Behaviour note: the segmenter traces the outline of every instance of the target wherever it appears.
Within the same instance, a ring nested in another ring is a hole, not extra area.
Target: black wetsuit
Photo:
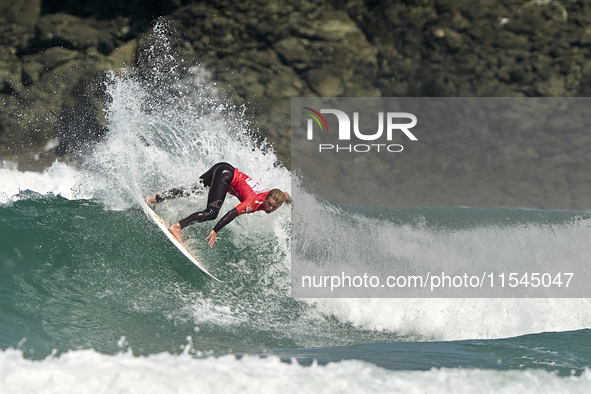
[[[196,212],[179,222],[181,229],[186,227],[191,224],[216,219],[224,201],[229,188],[234,176],[234,167],[228,163],[222,162],[216,164],[200,177],[204,186],[210,188],[208,195],[207,206],[203,211]],[[162,194],[156,194],[156,201],[161,202],[168,199],[187,196],[199,189],[199,185],[195,185],[188,190],[184,188],[174,188]],[[219,221],[213,229],[216,233],[238,216],[238,210],[232,209]]]

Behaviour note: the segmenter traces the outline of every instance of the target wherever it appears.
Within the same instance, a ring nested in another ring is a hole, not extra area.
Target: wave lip
[[[5,204],[18,199],[21,192],[29,190],[42,195],[59,195],[68,199],[79,199],[90,198],[91,194],[79,188],[80,174],[77,169],[67,164],[59,162],[55,162],[42,172],[24,171],[24,172],[13,169],[4,168],[0,169],[0,203]]]

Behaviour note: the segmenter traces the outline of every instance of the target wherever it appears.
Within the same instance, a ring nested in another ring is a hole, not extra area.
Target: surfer
[[[270,190],[237,169],[228,163],[222,162],[216,164],[199,178],[203,185],[210,188],[206,208],[189,216],[170,226],[168,230],[182,243],[181,230],[192,224],[216,219],[228,192],[239,199],[240,203],[221,218],[211,231],[206,239],[210,247],[214,245],[218,232],[238,216],[242,214],[263,211],[268,214],[273,212],[285,202],[290,204],[292,200],[289,194],[277,189]],[[183,188],[174,188],[164,193],[145,198],[146,203],[154,205],[165,200],[189,195],[200,188],[198,184],[188,191]]]

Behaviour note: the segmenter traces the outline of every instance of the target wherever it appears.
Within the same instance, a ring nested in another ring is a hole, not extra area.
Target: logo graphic
[[[217,209],[220,209],[223,203],[223,201],[221,200],[216,200],[212,202],[208,205],[210,206]]]
[[[245,182],[248,184],[255,194],[260,194],[270,190],[265,187],[261,185],[255,180],[251,179],[252,178],[248,177]]]
[[[328,127],[326,122],[323,116],[318,112],[311,108],[307,107],[301,107],[309,111],[304,111],[301,113],[311,116],[316,122],[320,127],[321,131],[323,128],[322,124],[326,127],[326,131],[328,131]],[[312,126],[313,126],[312,121],[312,119],[308,119],[308,134],[307,136],[308,140],[311,140],[313,135]],[[320,120],[323,120],[321,124]]]
[[[417,125],[417,119],[415,115],[407,112],[377,112],[378,124],[378,130],[369,134],[360,132],[360,119],[359,112],[353,112],[353,120],[352,122],[348,114],[341,110],[337,109],[321,109],[317,111],[309,107],[301,107],[306,111],[302,111],[302,113],[311,117],[307,121],[307,140],[314,140],[314,120],[322,132],[329,129],[326,121],[322,114],[332,114],[337,117],[338,125],[338,141],[351,141],[353,135],[355,140],[366,141],[376,141],[381,138],[385,130],[385,136],[387,141],[392,141],[395,137],[395,132],[402,132],[409,140],[414,141],[418,140],[410,129]],[[372,150],[380,151],[380,148],[386,147],[389,152],[399,152],[403,150],[402,145],[398,144],[373,144],[369,145],[365,144],[342,146],[330,144],[319,144],[319,151],[336,149],[337,153],[340,150],[360,152],[368,152]],[[402,123],[401,120],[406,120],[406,123]]]

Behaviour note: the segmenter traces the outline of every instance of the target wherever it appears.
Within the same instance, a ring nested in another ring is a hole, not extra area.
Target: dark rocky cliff
[[[59,157],[70,158],[81,146],[100,138],[103,132],[101,79],[107,69],[117,71],[126,66],[141,67],[146,60],[137,55],[150,42],[149,31],[155,18],[165,17],[173,28],[175,48],[187,64],[199,64],[211,70],[218,84],[233,102],[244,103],[261,136],[270,140],[284,164],[290,165],[289,103],[292,96],[405,96],[587,97],[591,88],[591,5],[581,0],[396,0],[303,1],[299,0],[117,1],[96,2],[35,0],[0,0],[0,158],[7,162],[17,162],[21,169],[41,168]],[[580,170],[588,166],[591,155],[584,152],[574,159],[567,146],[555,146],[553,136],[544,141],[532,131],[518,136],[523,140],[538,141],[526,151],[511,151],[512,163],[539,166],[528,158],[543,156],[547,179],[533,179],[531,183],[547,182],[546,190],[559,183],[564,191],[550,201],[529,201],[532,206],[585,209],[591,176]],[[406,166],[432,172],[421,177],[441,180],[459,168],[474,178],[477,170],[432,154]],[[529,202],[482,195],[476,205],[525,205]],[[575,129],[570,131],[576,146],[589,146],[591,138],[587,130]],[[402,184],[408,196],[426,194],[425,182]],[[507,167],[494,180],[491,172],[489,181],[503,189]],[[462,198],[450,197],[439,204],[462,204]],[[438,149],[445,152],[445,140],[440,140]],[[467,140],[479,140],[477,135],[469,135]],[[568,179],[576,168],[576,177]],[[414,203],[428,202],[427,197]],[[498,162],[505,160],[500,153]]]

